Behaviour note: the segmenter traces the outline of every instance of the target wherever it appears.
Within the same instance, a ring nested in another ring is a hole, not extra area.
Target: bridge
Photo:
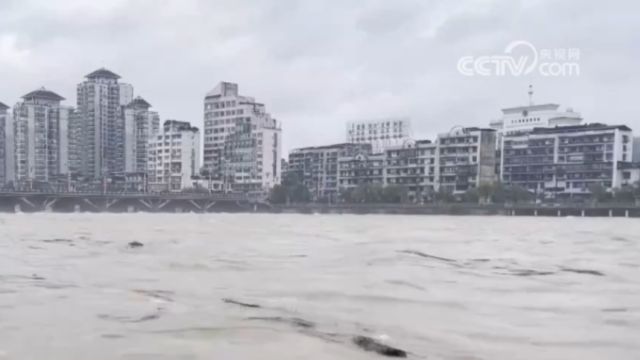
[[[169,193],[165,194],[151,193],[55,193],[33,192],[0,192],[0,212],[108,212],[119,213],[126,212],[130,213],[137,212],[168,212],[172,213],[191,212],[201,213],[214,212],[234,212],[263,211],[271,209],[271,205],[262,198],[243,194],[199,193]]]

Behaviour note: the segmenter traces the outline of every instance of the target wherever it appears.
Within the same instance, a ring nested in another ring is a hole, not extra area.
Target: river
[[[381,359],[380,355],[362,350],[351,341],[358,334],[407,351],[410,359],[498,360],[636,359],[640,358],[640,220],[619,218],[558,218],[364,215],[182,214],[44,214],[0,214],[0,359],[253,359],[268,360],[305,359]],[[127,245],[134,240],[145,245],[134,249]]]

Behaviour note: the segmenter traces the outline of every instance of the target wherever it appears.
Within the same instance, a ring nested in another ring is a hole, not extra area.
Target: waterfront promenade
[[[0,212],[144,212],[202,212],[225,211],[257,211],[261,208],[270,206],[260,198],[243,194],[203,193],[105,193],[78,192],[58,193],[36,192],[0,192]]]
[[[271,204],[262,197],[241,194],[205,193],[55,193],[29,192],[0,192],[0,212],[18,213],[47,212],[60,212],[131,213],[136,212],[173,213],[242,212],[290,213],[305,214],[392,214],[415,215],[478,215],[562,217],[566,216],[583,217],[640,217],[640,206],[632,204],[607,203],[597,204],[487,204],[483,205],[468,203],[416,204],[319,204],[315,203],[303,204],[277,205]]]

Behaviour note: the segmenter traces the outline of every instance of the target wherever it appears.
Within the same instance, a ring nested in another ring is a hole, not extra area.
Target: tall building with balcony
[[[126,106],[122,109],[124,120],[124,145],[124,171],[127,173],[146,173],[148,169],[148,158],[149,152],[148,145],[150,140],[160,132],[160,121],[158,113],[150,110],[151,106],[146,100],[138,96]]]
[[[192,177],[199,175],[200,163],[200,136],[199,129],[187,122],[172,120],[166,120],[162,132],[152,137],[149,143],[148,164],[148,176],[149,188],[153,191],[167,191],[176,192],[193,187]]]
[[[240,95],[237,84],[222,82],[206,95],[204,102],[204,170],[212,174],[215,179],[223,182],[225,191],[248,192],[264,193],[281,182],[281,148],[282,144],[280,124],[267,112],[264,104],[256,102],[254,98]]]
[[[378,153],[382,152],[389,147],[400,146],[411,138],[411,124],[409,118],[388,118],[384,119],[348,122],[346,137],[348,143],[364,143],[371,144],[373,153]]]
[[[101,68],[87,75],[86,80],[77,86],[77,114],[72,115],[72,126],[77,137],[72,149],[72,170],[88,178],[99,179],[115,173],[122,173],[125,169],[125,128],[122,107],[130,103],[133,99],[133,89],[131,85],[118,82],[120,76],[107,69]]]
[[[287,173],[296,175],[299,180],[308,188],[315,201],[324,200],[333,202],[337,200],[339,194],[338,173],[338,162],[340,158],[352,157],[358,154],[371,154],[371,144],[360,144],[345,143],[323,146],[299,148],[290,152],[289,157]]]
[[[65,98],[42,87],[25,95],[22,102],[17,103],[14,107],[14,159],[16,181],[20,183],[51,182],[61,175],[68,173],[68,139],[69,115],[73,109],[61,106],[60,102]]]
[[[503,182],[523,187],[534,193],[546,196],[577,196],[589,194],[591,185],[599,184],[610,190],[624,185],[624,175],[620,170],[632,162],[633,146],[633,138],[631,129],[624,125],[612,126],[601,124],[591,124],[587,125],[569,126],[551,128],[537,128],[528,133],[504,136],[501,175]]]
[[[473,128],[456,128],[448,133],[440,134],[437,139],[438,145],[438,189],[453,194],[461,194],[472,188],[476,188],[483,183],[491,183],[497,180],[495,171],[496,167],[496,131],[492,129]]]
[[[435,191],[437,183],[438,165],[438,149],[437,144],[427,140],[420,140],[413,142],[408,142],[401,146],[392,147],[385,149],[385,184],[388,186],[395,186],[405,188],[409,201],[414,202],[421,201],[431,196]]]
[[[13,155],[13,125],[8,106],[1,102],[0,103],[0,189],[8,182],[13,180],[12,175],[11,162],[10,160]]]

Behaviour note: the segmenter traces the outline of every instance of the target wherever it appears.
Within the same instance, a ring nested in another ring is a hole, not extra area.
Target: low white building
[[[166,120],[162,132],[151,138],[149,142],[149,157],[148,161],[149,187],[150,191],[166,191],[177,192],[193,187],[192,177],[199,175],[200,163],[200,136],[199,129],[192,126],[187,122],[172,120]]]
[[[411,126],[409,118],[385,118],[385,119],[354,121],[347,124],[347,128],[346,139],[348,143],[365,144],[371,144],[373,153],[379,153],[390,147],[401,146],[411,138]]]

